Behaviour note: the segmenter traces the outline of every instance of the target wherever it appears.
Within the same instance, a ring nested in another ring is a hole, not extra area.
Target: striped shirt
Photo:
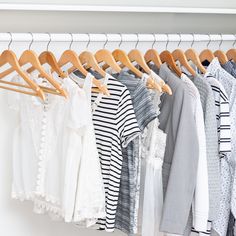
[[[139,135],[140,131],[138,126],[131,99],[128,89],[116,79],[107,74],[104,83],[106,83],[111,96],[106,97],[101,94],[92,93],[92,99],[93,120],[97,146],[101,165],[106,197],[106,218],[102,219],[99,219],[100,229],[104,229],[109,232],[114,232],[115,219],[118,201],[123,157],[122,159],[122,147],[126,147],[133,139]]]
[[[122,149],[123,160],[120,189],[118,205],[116,216],[116,222],[115,226],[119,229],[125,233],[129,234],[133,234],[137,233],[137,222],[138,214],[136,205],[138,205],[139,201],[139,196],[137,196],[139,192],[140,166],[141,165],[140,150],[140,141],[138,137],[131,142],[127,147]],[[138,78],[136,78],[129,73],[122,70],[121,73],[114,75],[119,81],[127,87],[131,95],[135,113],[140,130],[143,131],[150,122],[157,117],[156,109],[155,108],[150,94],[144,83]]]

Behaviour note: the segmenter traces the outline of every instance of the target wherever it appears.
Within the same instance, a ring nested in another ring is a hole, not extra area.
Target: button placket
[[[46,137],[47,119],[47,114],[49,106],[48,103],[48,98],[47,96],[43,109],[43,117],[41,123],[41,131],[40,135],[41,135],[40,139],[39,152],[38,158],[39,158],[38,166],[37,185],[36,189],[39,194],[44,194],[45,172],[45,155]]]

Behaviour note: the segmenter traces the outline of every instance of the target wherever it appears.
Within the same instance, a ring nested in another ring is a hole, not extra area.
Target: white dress
[[[144,179],[143,195],[141,192],[140,197],[141,205],[143,204],[141,216],[141,232],[142,236],[160,236],[164,234],[159,231],[159,226],[162,214],[163,200],[162,173],[162,167],[165,150],[166,142],[166,135],[159,127],[159,122],[158,118],[151,122],[145,130],[142,139],[142,175]],[[160,112],[159,107],[161,94],[155,91],[153,94],[153,102],[159,116]],[[142,184],[141,182],[141,191],[142,191]]]
[[[70,78],[64,78],[61,82],[63,87],[68,91],[69,98],[47,94],[44,102],[37,98],[21,94],[9,94],[9,102],[10,106],[17,110],[20,118],[18,126],[15,131],[13,145],[13,178],[12,197],[22,200],[30,200],[34,202],[34,211],[37,213],[48,213],[54,218],[64,219],[67,223],[73,221],[74,210],[76,204],[75,200],[79,192],[87,191],[86,186],[78,183],[83,180],[79,177],[84,175],[84,154],[93,155],[90,159],[97,159],[97,153],[89,150],[95,150],[94,142],[88,143],[92,147],[84,146],[84,138],[90,124],[89,105],[84,91],[77,86]],[[39,79],[32,75],[32,79],[36,80],[39,85],[43,79]],[[98,179],[97,184],[102,184],[102,179]],[[18,76],[16,80],[22,80]],[[99,187],[103,190],[103,185]],[[80,188],[77,187],[77,183]]]

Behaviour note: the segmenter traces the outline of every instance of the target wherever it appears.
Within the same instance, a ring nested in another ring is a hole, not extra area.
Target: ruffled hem
[[[49,195],[44,194],[36,192],[32,192],[25,194],[27,193],[22,192],[16,193],[17,192],[12,192],[11,197],[12,195],[12,198],[17,200],[24,201],[28,200],[33,201],[37,200],[38,196],[39,197],[43,198],[44,201],[49,202],[52,204],[59,205],[60,205],[60,201],[54,197]]]

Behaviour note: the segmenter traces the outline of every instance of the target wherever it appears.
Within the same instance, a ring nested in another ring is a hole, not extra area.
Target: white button
[[[45,142],[45,137],[41,137],[41,142]]]

